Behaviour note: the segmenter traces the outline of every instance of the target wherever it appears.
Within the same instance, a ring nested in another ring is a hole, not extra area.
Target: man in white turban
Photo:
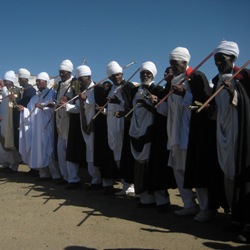
[[[216,180],[221,181],[218,177],[212,177],[210,171],[213,167],[213,171],[220,171],[216,159],[216,151],[212,150],[216,147],[211,147],[211,143],[213,127],[206,114],[198,116],[194,110],[193,113],[189,107],[195,101],[203,103],[209,96],[211,92],[207,78],[201,71],[192,72],[192,68],[188,65],[191,57],[188,50],[183,47],[177,47],[170,53],[169,60],[171,68],[173,72],[173,78],[171,81],[172,93],[163,105],[167,105],[167,130],[168,138],[167,147],[169,151],[169,159],[167,164],[173,168],[176,181],[184,206],[182,209],[175,211],[175,214],[179,216],[194,216],[195,221],[204,222],[212,219],[216,212],[217,208],[217,203],[208,198],[211,197],[209,188],[212,182],[217,184]],[[192,187],[196,189],[197,198],[199,203],[199,208],[195,201],[192,191]],[[218,187],[218,194],[220,190]]]
[[[78,135],[81,133],[80,128],[80,118],[79,114],[69,114],[66,110],[64,105],[63,107],[56,111],[56,124],[58,136],[57,149],[58,160],[59,166],[61,173],[63,179],[56,184],[61,185],[66,185],[66,189],[75,189],[80,187],[80,178],[78,174],[79,166],[80,159],[78,153],[82,154],[81,150],[81,146],[83,139],[79,141],[82,138]],[[66,59],[61,62],[59,66],[59,74],[61,79],[57,93],[57,101],[59,105],[63,105],[72,98],[79,93],[79,84],[76,79],[72,77],[73,65],[70,60]]]
[[[18,170],[18,166],[21,161],[21,156],[15,146],[14,141],[13,115],[13,110],[15,103],[11,101],[8,97],[11,93],[15,92],[19,93],[19,89],[14,87],[17,80],[14,71],[11,70],[6,72],[3,78],[4,87],[2,89],[3,98],[2,102],[0,106],[1,126],[1,133],[0,138],[1,136],[0,153],[0,164],[3,164],[3,168],[0,170],[6,173],[13,173]]]
[[[99,168],[95,166],[94,161],[94,128],[92,119],[95,114],[95,107],[97,103],[97,90],[100,88],[97,86],[93,87],[94,83],[91,77],[91,69],[86,65],[81,65],[76,68],[76,77],[80,85],[80,92],[87,91],[81,94],[79,100],[78,98],[74,104],[70,103],[66,105],[66,111],[72,113],[79,113],[80,115],[81,130],[84,140],[86,147],[86,159],[88,166],[88,171],[91,178],[91,185],[86,189],[90,190],[94,190],[102,187],[102,181]],[[103,91],[103,97],[105,96],[105,92],[103,88],[101,88]],[[101,141],[97,142],[101,144]],[[88,90],[86,89],[91,88]]]
[[[20,146],[19,150],[22,156],[24,163],[28,165],[31,169],[39,171],[39,180],[56,179],[60,179],[61,175],[58,167],[55,162],[54,149],[54,128],[53,111],[54,101],[56,94],[55,90],[47,87],[50,79],[48,74],[45,72],[40,72],[36,78],[36,84],[38,89],[38,93],[32,97],[26,108],[20,105],[19,106],[19,110],[21,111],[20,118]],[[50,118],[52,118],[52,120],[46,128],[46,130],[44,129]]]
[[[213,80],[214,86],[213,91],[216,91],[222,84],[225,88],[215,97],[215,101],[217,112],[217,147],[219,163],[224,174],[227,197],[231,210],[231,217],[232,225],[236,228],[243,228],[243,232],[239,236],[239,240],[245,243],[250,242],[250,182],[250,156],[249,152],[250,142],[249,134],[250,124],[250,118],[249,113],[250,105],[249,101],[250,93],[250,69],[244,69],[235,77],[231,81],[227,81],[239,68],[235,66],[235,62],[239,55],[239,49],[237,43],[229,41],[222,41],[214,51],[214,61],[219,73]]]
[[[164,94],[164,90],[161,86],[157,86],[154,84],[154,80],[157,74],[157,69],[154,63],[150,61],[145,61],[140,68],[140,74],[141,84],[133,100],[134,109],[131,120],[131,124],[129,132],[131,143],[131,148],[133,156],[135,159],[135,190],[136,194],[140,195],[140,200],[139,207],[145,207],[156,206],[160,212],[165,212],[169,211],[169,196],[166,190],[169,188],[169,184],[166,179],[167,167],[166,146],[164,143],[164,134],[166,134],[165,128],[161,129],[159,125],[166,118],[155,112],[154,103],[155,98],[161,98]]]
[[[117,195],[134,195],[133,177],[131,173],[133,173],[133,165],[134,159],[133,159],[129,145],[128,135],[129,121],[123,117],[128,111],[132,104],[132,98],[134,94],[135,87],[133,83],[125,81],[123,77],[123,68],[115,61],[111,61],[106,68],[106,72],[108,76],[110,81],[113,83],[108,95],[109,102],[107,108],[107,118],[108,138],[108,142],[109,146],[113,153],[113,159],[116,163],[116,166],[119,170],[119,176],[122,180],[123,188]],[[114,193],[113,184],[114,180],[117,176],[117,173],[113,167],[113,164],[112,164],[103,170],[103,179],[104,193],[108,194],[110,193]]]

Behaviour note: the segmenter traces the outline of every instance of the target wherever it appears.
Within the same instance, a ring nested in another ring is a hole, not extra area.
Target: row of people
[[[9,150],[6,144],[10,138],[6,131],[11,122],[9,109],[20,111],[19,136],[19,147],[14,141],[13,135],[11,153],[21,154],[22,161],[31,168],[39,170],[40,178],[62,178],[59,183],[66,184],[69,190],[80,187],[79,164],[86,163],[91,177],[91,190],[102,186],[105,194],[114,193],[113,183],[118,178],[122,179],[123,188],[117,195],[139,194],[140,200],[139,207],[146,207],[155,205],[162,211],[168,211],[170,206],[169,188],[178,188],[183,202],[183,208],[174,212],[179,216],[194,216],[195,221],[206,222],[213,218],[219,207],[232,214],[232,227],[243,230],[239,238],[244,242],[250,240],[250,212],[249,172],[250,164],[248,151],[249,139],[247,132],[249,121],[247,109],[249,104],[250,70],[244,69],[232,79],[232,76],[236,71],[235,62],[239,54],[239,47],[235,42],[222,41],[214,51],[214,59],[219,73],[213,80],[213,90],[210,86],[205,74],[198,70],[193,71],[189,64],[191,57],[187,48],[178,47],[171,51],[169,58],[170,67],[167,68],[165,74],[166,86],[162,87],[154,82],[158,70],[152,61],[143,62],[139,70],[141,84],[137,86],[123,78],[123,68],[115,61],[110,62],[106,69],[108,78],[113,85],[106,89],[100,84],[96,84],[92,79],[91,69],[85,64],[76,68],[75,73],[76,78],[72,77],[73,65],[70,60],[65,60],[59,65],[60,82],[57,91],[47,88],[49,77],[44,71],[37,76],[38,94],[32,93],[29,102],[16,98],[9,92],[7,82],[11,80],[5,77],[5,95],[9,98],[3,99],[2,108],[4,107],[4,100],[11,100],[12,104],[5,108],[7,115],[2,117],[1,134],[3,138],[3,148]],[[193,103],[203,103],[222,85],[222,90],[202,112],[190,109]],[[23,84],[24,92],[23,96],[33,88],[28,85],[29,71],[20,68],[19,73],[19,82]],[[170,96],[163,102],[159,101],[168,94]],[[17,126],[13,118],[13,129]],[[193,188],[196,192],[195,198]]]

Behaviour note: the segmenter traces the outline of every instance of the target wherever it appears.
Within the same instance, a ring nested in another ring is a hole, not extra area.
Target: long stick
[[[196,71],[211,57],[213,56],[213,52],[211,52],[203,61],[194,68],[190,74],[186,75],[186,77],[181,80],[177,83],[177,85],[181,85],[184,82]],[[168,94],[164,97],[161,100],[156,106],[155,104],[155,108],[156,108],[168,98],[173,92],[173,90],[170,90]]]
[[[99,115],[110,102],[112,97],[110,97],[106,103],[105,102],[104,106],[102,106],[92,119],[93,120]],[[140,66],[130,77],[126,82],[125,84],[121,86],[118,90],[121,91],[122,88],[133,78],[140,69]],[[113,95],[113,97],[116,96],[117,93]]]
[[[210,95],[210,99],[209,97],[208,100],[201,106],[200,107],[196,112],[198,113],[202,110],[209,104],[211,100],[215,98],[225,86],[226,85],[221,85],[219,89],[211,96]],[[230,82],[235,76],[236,78],[236,75],[240,73],[249,63],[250,65],[250,60],[248,60],[239,70],[238,68],[238,72],[237,70],[234,75],[233,75],[227,80],[226,81],[226,82]]]
[[[73,97],[73,98],[61,105],[57,108],[56,107],[55,112],[60,109],[66,106],[66,105],[79,97],[79,95],[86,93],[87,91],[93,88],[102,82],[108,79],[109,78],[108,76],[102,79],[92,86],[84,90],[84,91],[77,95]],[[125,69],[134,64],[136,63],[134,62],[132,62],[127,65],[122,68]]]

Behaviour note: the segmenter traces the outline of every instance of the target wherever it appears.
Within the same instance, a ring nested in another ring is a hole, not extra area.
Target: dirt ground
[[[182,205],[177,190],[170,190],[172,207],[169,213],[160,213],[154,208],[137,208],[138,199],[132,198],[124,198],[104,195],[99,191],[87,191],[83,188],[76,190],[67,190],[62,186],[57,186],[53,181],[41,182],[36,182],[34,178],[27,175],[28,167],[21,164],[18,173],[12,174],[0,173],[0,221],[1,225],[0,240],[0,249],[9,250],[24,249],[41,250],[46,249],[59,250],[126,249],[169,249],[173,250],[230,249],[250,249],[250,246],[236,243],[236,235],[232,233],[226,233],[222,230],[229,220],[229,216],[220,211],[214,220],[208,223],[199,223],[190,218],[180,218],[175,216],[173,211],[177,209]],[[90,181],[86,169],[82,168],[80,172],[83,182]],[[114,187],[119,188],[119,183]]]

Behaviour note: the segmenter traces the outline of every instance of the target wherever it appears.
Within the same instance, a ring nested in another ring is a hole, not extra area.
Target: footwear
[[[32,177],[39,177],[39,171],[34,169],[30,169],[30,171],[26,172],[26,174]]]
[[[187,208],[183,208],[179,210],[175,211],[175,214],[179,216],[184,216],[182,217],[187,216],[192,216],[197,214],[199,210],[198,207],[194,206],[196,207]]]
[[[231,222],[230,224],[223,228],[223,231],[226,232],[233,232],[231,233],[239,232],[243,230],[243,225],[239,224],[236,224]]]
[[[165,204],[159,205],[157,206],[158,212],[161,213],[166,213],[170,212],[171,208],[171,206],[170,202]]]
[[[68,183],[65,188],[67,190],[72,190],[80,188],[81,185],[80,182],[70,182],[72,183]]]
[[[143,203],[139,202],[137,205],[138,208],[151,208],[156,207],[156,203]]]
[[[103,195],[110,195],[115,193],[115,190],[113,186],[105,186],[107,187],[103,187]]]
[[[126,194],[126,190],[123,190],[122,188],[122,190],[115,193],[116,196],[125,196]]]
[[[87,191],[90,191],[99,190],[103,188],[102,184],[92,184],[88,186],[84,189]]]
[[[131,196],[135,196],[134,184],[133,186],[133,184],[131,185],[126,189],[122,189],[121,191],[115,193],[116,196],[126,196],[124,195]]]
[[[198,214],[194,217],[194,221],[195,220],[199,222],[207,222],[209,221],[215,216],[216,212],[217,211],[209,210],[200,210]]]
[[[60,179],[60,180],[56,182],[56,185],[66,185],[69,183],[64,179]]]

